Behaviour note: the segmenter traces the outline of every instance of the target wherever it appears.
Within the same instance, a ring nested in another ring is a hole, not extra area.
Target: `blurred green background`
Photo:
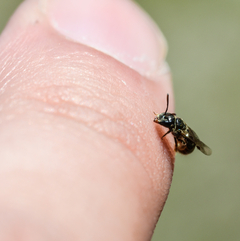
[[[213,152],[212,156],[208,157],[197,151],[188,156],[177,155],[173,181],[170,194],[154,234],[152,241],[183,241],[214,240],[221,241],[240,240],[240,192],[239,188],[240,180],[240,147],[239,143],[240,133],[240,112],[238,107],[240,100],[240,7],[240,0],[204,0],[200,1],[186,0],[139,0],[137,1],[157,23],[168,40],[169,50],[167,60],[172,70],[175,95],[176,114],[187,122],[192,129],[196,131],[203,141],[212,148]],[[0,0],[0,31],[4,27],[14,10],[22,1],[18,0]]]
[[[240,240],[240,112],[239,107],[240,99],[240,0],[203,0],[199,1],[187,0],[147,0],[139,0],[137,1],[157,23],[166,37],[169,45],[169,51],[167,59],[172,71],[175,96],[176,113],[187,122],[190,127],[197,132],[203,141],[212,148],[213,152],[212,156],[208,157],[197,151],[188,156],[177,155],[173,181],[170,194],[154,234],[153,241],[161,240],[166,241],[198,241],[202,240],[233,241]]]

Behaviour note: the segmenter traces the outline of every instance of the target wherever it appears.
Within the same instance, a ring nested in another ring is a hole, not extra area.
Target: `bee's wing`
[[[201,141],[200,140],[196,133],[190,128],[189,129],[189,136],[186,137],[188,138],[195,143],[197,147],[200,151],[206,155],[210,155],[212,154],[212,150],[206,145]]]

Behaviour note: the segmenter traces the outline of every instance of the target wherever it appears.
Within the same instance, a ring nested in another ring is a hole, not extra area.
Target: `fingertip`
[[[50,22],[54,28],[67,38],[63,38],[53,30],[50,35],[46,30],[45,25],[37,26],[36,22],[48,24],[48,20],[43,14],[43,9],[47,10],[46,5],[41,5],[41,11],[39,11],[39,3],[47,2],[30,0],[23,3],[10,22],[5,32],[5,37],[11,40],[18,34],[26,30],[24,37],[25,41],[21,47],[15,45],[14,51],[25,58],[17,60],[11,57],[13,67],[9,74],[4,76],[4,81],[14,80],[16,84],[19,80],[24,97],[28,96],[45,107],[40,106],[47,117],[35,116],[30,121],[26,119],[25,123],[45,122],[49,115],[58,120],[60,127],[70,125],[63,125],[59,117],[63,115],[72,121],[87,123],[87,128],[94,126],[98,132],[102,132],[109,137],[113,146],[117,145],[114,158],[120,153],[134,153],[138,160],[137,168],[129,168],[134,159],[131,154],[129,158],[124,157],[119,162],[122,169],[136,186],[132,186],[131,193],[129,193],[129,184],[122,179],[115,186],[121,183],[120,190],[124,189],[121,194],[121,198],[116,195],[119,209],[125,200],[130,214],[132,210],[135,215],[141,208],[141,224],[134,230],[139,230],[140,226],[145,228],[144,234],[148,234],[149,229],[154,228],[159,213],[163,207],[169,191],[172,175],[174,158],[171,154],[171,141],[169,146],[162,143],[152,120],[152,110],[159,112],[165,108],[166,92],[171,93],[171,83],[169,73],[161,74],[158,83],[142,77],[138,73],[145,75],[158,71],[165,54],[163,45],[159,44],[156,33],[150,33],[147,37],[143,34],[150,30],[139,29],[140,40],[147,45],[142,47],[142,42],[134,48],[132,40],[137,41],[132,34],[131,28],[126,31],[123,22],[121,24],[123,32],[114,34],[117,36],[121,35],[122,42],[128,41],[130,35],[130,40],[125,50],[121,46],[115,50],[129,53],[131,62],[122,61],[124,65],[92,49],[66,40],[70,38],[79,44],[83,32],[74,33],[76,26],[71,31],[77,36],[68,36],[63,27],[59,30],[54,24],[62,19],[57,19],[59,13],[55,7],[50,11],[51,17]],[[78,164],[81,155],[80,148],[88,144],[88,152],[94,155],[92,139],[98,147],[103,143],[96,137],[88,136],[87,141],[83,143],[83,138],[79,138],[80,134],[76,130],[78,137],[74,136],[68,143],[70,149],[76,151],[76,161],[71,166]],[[133,56],[143,56],[149,54],[143,61],[135,61]],[[54,140],[60,131],[57,129],[52,138],[54,144],[58,146],[58,140]],[[55,5],[63,5],[59,10],[64,11],[65,2],[55,1]],[[123,198],[125,194],[133,200],[131,205]],[[11,107],[19,109],[19,103],[16,99]],[[30,108],[22,107],[30,111],[37,106],[31,102]],[[135,29],[138,22],[144,21],[136,18],[133,26]],[[122,174],[113,168],[111,171],[115,171],[120,180]],[[73,193],[72,200],[79,187],[75,181],[76,189]],[[154,61],[154,68],[148,66],[148,62]],[[65,132],[61,137],[62,144],[66,139]],[[43,150],[49,144],[43,139]],[[71,9],[66,11],[66,16],[71,17]],[[74,13],[74,25],[76,20],[79,12]],[[102,17],[107,9],[104,9],[97,19]],[[63,158],[54,156],[49,161]],[[103,171],[99,176],[99,184],[102,179]],[[36,134],[41,129],[41,125],[36,128]],[[93,167],[98,158],[93,157]],[[28,10],[30,14],[21,19]],[[118,145],[122,145],[126,148],[118,149]],[[104,52],[93,44],[92,47]],[[126,3],[111,1],[121,5]],[[72,23],[67,22],[67,29]],[[104,185],[111,182],[111,177]],[[138,55],[140,49],[145,50]],[[73,182],[69,182],[69,187],[73,185]],[[27,124],[26,132],[30,131]],[[22,65],[19,67],[15,69],[15,65]],[[136,70],[130,70],[127,65]],[[41,87],[36,92],[36,86]],[[113,195],[115,189],[110,189]],[[20,139],[27,137],[23,134]],[[136,204],[140,204],[137,211]],[[93,191],[96,185],[93,182]],[[65,145],[60,150],[64,151]],[[109,43],[114,44],[113,39]],[[10,56],[16,56],[14,52]],[[33,135],[38,139],[39,135]],[[110,145],[106,145],[108,151]],[[104,162],[108,158],[104,156]],[[73,216],[78,220],[79,216]],[[48,85],[53,86],[51,90]],[[112,31],[119,31],[117,28]],[[65,91],[66,86],[70,87]],[[34,35],[34,39],[29,37]],[[132,66],[136,62],[136,67]],[[100,115],[95,114],[100,111]],[[42,164],[42,159],[38,162]],[[107,178],[110,173],[106,173]],[[136,175],[140,179],[135,179]],[[80,204],[76,203],[76,208]],[[32,134],[29,139],[32,140]],[[96,116],[100,118],[100,122]]]

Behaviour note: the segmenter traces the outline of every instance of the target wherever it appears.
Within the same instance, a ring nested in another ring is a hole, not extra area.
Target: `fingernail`
[[[153,76],[160,73],[163,65],[167,47],[165,39],[156,25],[144,11],[134,3],[128,0],[52,0],[48,2],[47,13],[49,17],[51,25],[60,33],[69,39],[87,45],[107,54],[111,56],[145,76]]]

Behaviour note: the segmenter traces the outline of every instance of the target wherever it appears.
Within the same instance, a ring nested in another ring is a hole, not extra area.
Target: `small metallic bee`
[[[169,104],[169,94],[167,94],[167,107],[165,112],[160,114],[156,114],[154,111],[154,113],[156,116],[153,121],[169,129],[162,137],[161,139],[167,135],[167,134],[172,133],[174,137],[175,143],[175,151],[177,151],[183,154],[188,154],[192,153],[196,146],[200,151],[206,155],[211,155],[212,152],[210,148],[202,142],[200,140],[196,133],[180,118],[176,117],[176,113],[167,113],[168,108]]]

